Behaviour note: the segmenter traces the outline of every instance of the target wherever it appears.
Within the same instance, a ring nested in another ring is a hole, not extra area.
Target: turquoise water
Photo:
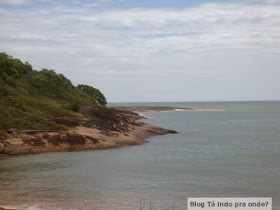
[[[146,105],[188,107],[194,108],[196,111],[187,111],[145,112],[141,113],[148,117],[147,122],[155,124],[159,126],[179,130],[179,134],[173,135],[157,136],[149,139],[149,143],[139,146],[134,146],[118,149],[98,151],[88,151],[65,153],[52,153],[17,157],[0,160],[0,204],[4,206],[17,207],[27,209],[140,209],[140,201],[148,210],[151,204],[152,209],[172,209],[186,209],[187,197],[272,197],[274,209],[280,209],[280,102],[203,102],[198,103],[168,103],[114,104],[118,105]]]

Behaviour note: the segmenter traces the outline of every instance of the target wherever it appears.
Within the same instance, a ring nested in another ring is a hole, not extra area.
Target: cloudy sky
[[[87,84],[99,88],[106,96],[109,102],[162,101],[206,101],[249,100],[280,100],[280,0],[274,0],[97,0],[0,0],[0,50],[24,61],[30,62],[35,69],[48,68],[64,74],[75,84]]]

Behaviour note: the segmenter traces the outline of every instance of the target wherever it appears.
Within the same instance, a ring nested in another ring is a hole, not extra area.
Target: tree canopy
[[[102,94],[100,90],[87,85],[78,85],[77,87],[89,96],[92,100],[92,101],[97,103],[98,105],[105,106],[107,103],[105,96]]]
[[[69,79],[62,74],[57,73],[53,70],[45,69],[38,71],[33,69],[33,67],[27,62],[23,62],[4,53],[0,53],[0,129],[7,129],[11,128],[24,129],[61,129],[66,128],[61,125],[56,124],[49,119],[53,117],[66,116],[82,116],[78,111],[82,105],[86,105],[93,104],[105,106],[106,104],[106,97],[97,89],[88,85],[78,85],[76,88]]]

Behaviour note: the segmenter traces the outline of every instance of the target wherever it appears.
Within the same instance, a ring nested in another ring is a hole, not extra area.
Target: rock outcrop
[[[46,131],[42,130],[38,131],[34,130],[19,131],[15,129],[10,129],[8,132],[0,131],[0,154],[13,155],[21,155],[34,154],[48,152],[60,152],[99,149],[117,148],[130,145],[145,144],[147,138],[157,135],[162,135],[170,133],[177,133],[176,131],[162,128],[146,123],[136,121],[142,118],[141,116],[134,112],[122,109],[108,108],[96,106],[87,106],[82,109],[82,113],[85,117],[79,118],[60,117],[51,119],[56,123],[66,125],[69,129],[66,131]]]

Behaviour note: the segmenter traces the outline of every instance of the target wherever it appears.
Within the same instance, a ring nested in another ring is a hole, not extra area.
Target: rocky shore
[[[130,145],[138,145],[147,142],[147,138],[157,135],[162,135],[170,133],[177,133],[177,131],[161,128],[147,123],[136,121],[142,118],[141,116],[133,111],[155,110],[160,111],[175,109],[172,107],[157,107],[115,107],[109,108],[97,106],[88,106],[82,108],[81,112],[84,116],[81,118],[73,118],[67,117],[53,118],[50,120],[68,127],[67,131],[26,130],[20,131],[11,128],[9,131],[0,131],[0,155],[22,155],[35,154],[49,152],[60,152],[86,150],[102,149],[117,148]]]

